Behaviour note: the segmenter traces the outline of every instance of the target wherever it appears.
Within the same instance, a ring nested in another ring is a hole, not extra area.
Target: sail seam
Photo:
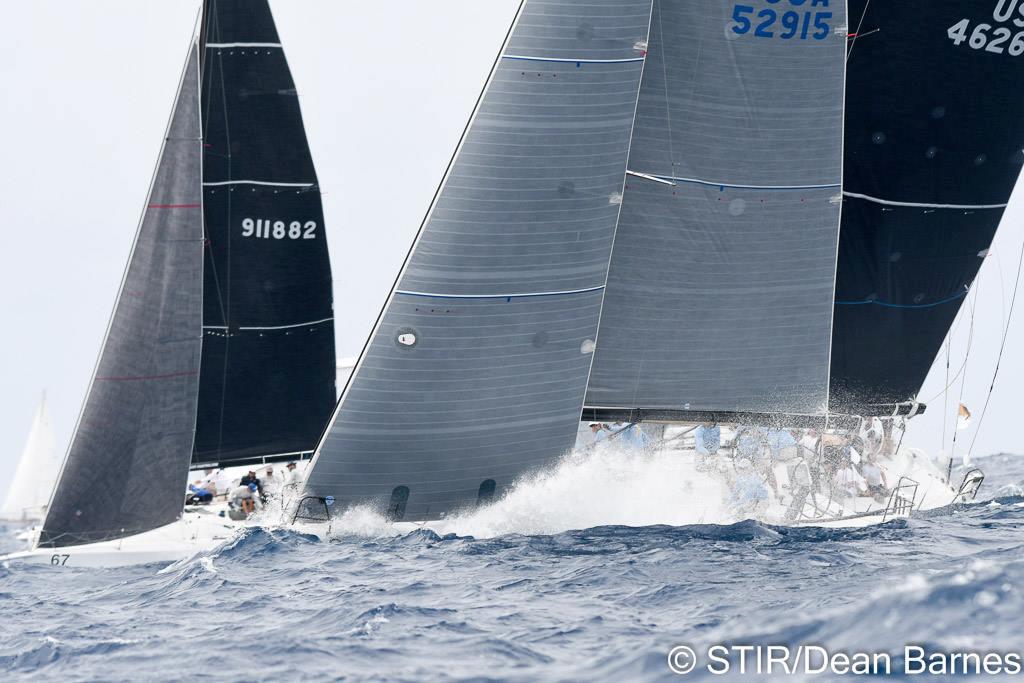
[[[456,294],[419,292],[404,290],[396,290],[396,294],[419,297],[430,298],[469,299],[499,299],[528,298],[569,295],[587,293],[603,290],[606,286],[602,285],[594,287],[572,290],[499,294]]]
[[[860,199],[883,205],[901,207],[935,209],[971,210],[992,209],[1000,209],[1008,207],[1008,203],[994,204],[979,204],[975,205],[963,204],[948,204],[909,202],[883,199],[864,194],[845,191],[843,193],[844,197]]]
[[[609,59],[595,59],[553,58],[523,55],[502,55],[503,59],[519,61],[529,61],[559,63],[582,64],[610,64],[631,63],[644,62],[644,57]]]

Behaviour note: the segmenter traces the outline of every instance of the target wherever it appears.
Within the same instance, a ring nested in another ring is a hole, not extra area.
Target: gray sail
[[[651,0],[528,0],[519,13],[448,174],[316,454],[307,486],[312,495],[334,496],[336,510],[358,503],[389,504],[392,517],[410,519],[438,518],[456,508],[489,498],[527,469],[552,462],[573,445],[589,370],[621,195],[650,19]]]
[[[800,5],[756,1],[744,6],[725,0],[674,2],[656,0],[621,218],[615,244],[594,366],[587,396],[588,415],[610,415],[628,409],[690,413],[821,413],[827,401],[831,315],[840,207],[845,31],[844,2],[821,0]]]
[[[175,521],[181,514],[194,433],[199,374],[202,316],[202,194],[198,67],[198,53],[194,45],[188,58],[147,203],[93,379],[40,535],[39,546],[56,547],[113,539],[147,531]]]

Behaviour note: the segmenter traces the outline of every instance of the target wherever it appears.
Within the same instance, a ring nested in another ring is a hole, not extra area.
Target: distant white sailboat
[[[60,467],[51,420],[48,412],[45,392],[37,408],[28,437],[0,512],[0,519],[23,522],[41,520]]]

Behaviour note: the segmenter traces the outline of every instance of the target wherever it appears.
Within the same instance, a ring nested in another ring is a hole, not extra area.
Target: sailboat
[[[5,559],[67,566],[128,564],[179,559],[227,538],[234,528],[229,519],[214,514],[184,513],[184,494],[190,468],[221,467],[299,459],[311,451],[336,401],[332,284],[320,193],[295,88],[268,3],[264,0],[208,0],[203,4],[201,28],[192,40],[146,204],[96,368],[56,486],[33,549]]]
[[[46,397],[44,393],[36,410],[28,436],[0,511],[0,519],[23,523],[38,521],[45,515],[46,506],[60,467],[52,424],[48,410]]]
[[[923,14],[910,3],[822,0],[671,2],[663,0],[527,0],[521,4],[457,150],[313,458],[296,519],[329,519],[355,506],[370,506],[396,521],[432,521],[491,502],[525,473],[553,464],[572,449],[580,421],[697,425],[806,430],[847,440],[877,421],[889,440],[905,421],[925,409],[916,395],[985,257],[1024,160],[1024,65],[1012,0],[937,0]],[[968,499],[977,492],[978,474],[957,486],[923,456],[889,453],[905,463],[888,503],[864,500],[799,510],[795,523],[863,524]]]

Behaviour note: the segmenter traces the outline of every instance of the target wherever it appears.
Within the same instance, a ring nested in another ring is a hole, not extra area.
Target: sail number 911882
[[[998,0],[993,13],[993,24],[981,22],[972,25],[970,19],[965,18],[950,26],[946,33],[956,47],[966,43],[970,48],[996,54],[1007,54],[1015,58],[1024,54],[1024,3],[1019,0]],[[1005,24],[1011,21],[1012,27],[997,24]]]
[[[772,6],[758,8],[752,5],[738,4],[733,6],[731,31],[737,35],[749,34],[757,38],[770,38],[806,40],[810,38],[816,40],[824,40],[831,32],[830,20],[834,17],[832,11],[797,11],[789,8],[826,8],[830,6],[830,0],[760,0],[764,4]]]
[[[268,219],[259,219],[245,218],[242,222],[242,236],[269,239],[315,239],[317,225],[316,221],[306,221],[305,223],[298,221],[287,222],[283,221],[272,221]]]

